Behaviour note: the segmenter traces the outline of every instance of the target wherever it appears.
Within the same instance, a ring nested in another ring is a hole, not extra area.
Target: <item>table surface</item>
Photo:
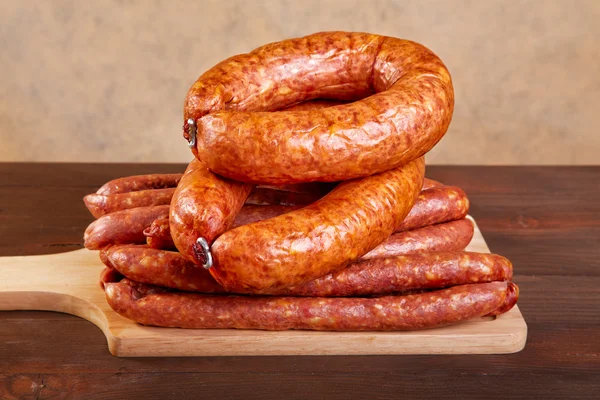
[[[157,397],[266,399],[271,398],[365,398],[374,399],[395,397],[422,398],[543,398],[600,398],[600,229],[600,167],[495,167],[431,166],[427,172],[428,177],[462,187],[471,199],[471,213],[476,219],[491,250],[512,259],[515,267],[515,279],[521,290],[519,306],[529,327],[528,342],[523,352],[510,355],[216,357],[194,358],[114,358],[109,353],[104,335],[91,323],[73,316],[49,312],[25,311],[0,312],[0,398],[62,398],[69,394],[75,398],[108,398],[126,393],[129,399]],[[0,256],[46,254],[82,248],[82,233],[92,219],[81,201],[83,195],[93,192],[106,181],[121,176],[155,172],[181,172],[184,165],[147,164],[60,164],[0,163]]]

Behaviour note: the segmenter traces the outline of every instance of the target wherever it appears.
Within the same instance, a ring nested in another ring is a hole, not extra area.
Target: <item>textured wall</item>
[[[456,93],[455,116],[449,132],[428,158],[430,163],[493,164],[574,164],[599,163],[600,135],[597,130],[600,111],[600,0],[468,1],[301,0],[289,1],[227,0],[205,1],[58,1],[0,1],[0,161],[18,160],[171,162],[189,160],[190,154],[180,133],[182,104],[186,91],[199,74],[222,59],[269,42],[325,30],[347,30],[366,31],[416,40],[431,48],[444,60],[453,75]]]

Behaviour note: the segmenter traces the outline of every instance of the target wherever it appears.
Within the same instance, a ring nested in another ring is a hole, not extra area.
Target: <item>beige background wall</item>
[[[270,42],[323,30],[347,30],[366,31],[412,39],[432,48],[445,62],[453,75],[457,100],[454,119],[448,134],[428,156],[431,163],[492,164],[597,164],[600,159],[600,0],[471,1],[299,0],[134,1],[0,0],[0,161],[100,161],[173,162],[189,160],[190,154],[180,133],[182,104],[187,89],[200,73],[226,57]]]

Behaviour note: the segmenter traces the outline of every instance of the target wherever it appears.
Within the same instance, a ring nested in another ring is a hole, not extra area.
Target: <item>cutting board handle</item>
[[[98,267],[86,268],[85,265],[89,265],[90,259],[97,260],[97,254],[83,249],[65,253],[47,255],[27,256],[0,257],[0,310],[43,310],[64,312],[81,316],[81,306],[90,307],[96,306],[80,295],[82,285],[94,290],[93,285],[98,285]]]
[[[4,311],[19,310],[37,310],[61,312],[77,316],[90,321],[101,329],[106,337],[111,354],[120,354],[120,338],[116,337],[109,323],[108,314],[112,314],[112,325],[128,323],[124,318],[113,313],[104,298],[104,294],[99,285],[99,275],[103,268],[98,256],[98,252],[81,249],[74,251],[57,254],[33,256],[0,257],[0,310]]]

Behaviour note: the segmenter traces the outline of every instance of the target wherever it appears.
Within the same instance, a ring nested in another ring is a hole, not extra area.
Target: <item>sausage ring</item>
[[[338,181],[367,176],[401,166],[425,154],[440,140],[447,130],[453,113],[454,95],[450,74],[442,62],[433,52],[415,42],[365,33],[323,32],[304,37],[265,45],[249,53],[232,57],[218,64],[199,77],[188,92],[184,110],[184,138],[195,142],[193,153],[215,173],[242,182],[279,184],[318,181]],[[359,101],[316,110],[269,112],[315,98]]]

